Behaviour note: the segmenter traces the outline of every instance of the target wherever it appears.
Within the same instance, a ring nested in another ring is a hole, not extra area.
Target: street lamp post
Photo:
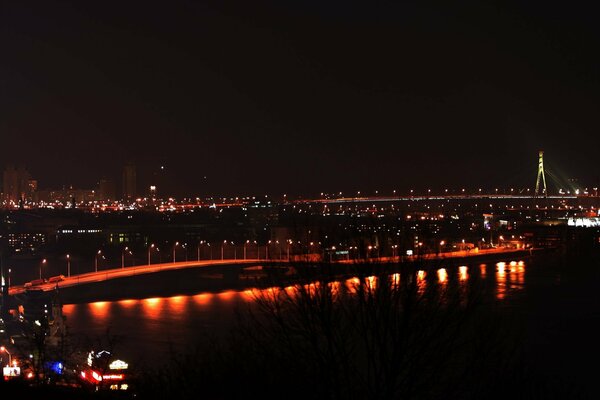
[[[246,246],[249,242],[249,240],[245,240],[247,241],[243,244],[243,258],[245,261],[247,257]]]
[[[70,258],[70,254],[68,254],[66,255],[67,263],[67,276],[70,277],[71,271],[71,265]]]
[[[225,239],[221,245],[221,260],[224,260],[224,246],[227,242]]]
[[[354,259],[358,258],[358,256],[357,251],[352,254],[353,250],[358,250],[357,246],[349,246],[348,251],[348,261],[350,258]]]
[[[11,268],[9,268],[8,271],[8,286],[10,289],[11,283]]]
[[[198,243],[197,252],[197,261],[200,261],[200,246],[202,245],[203,241],[201,241]]]
[[[125,252],[128,252],[129,251],[128,247],[125,247],[122,251],[122,261],[121,259],[122,263],[122,269],[124,269],[125,263]]]
[[[151,263],[151,249],[155,247],[154,243],[153,245],[152,243],[148,248],[148,265],[152,264]]]
[[[12,364],[12,361],[11,354],[5,346],[0,346],[0,351],[5,352],[8,354],[9,360],[9,366],[13,365]]]
[[[176,249],[179,244],[179,242],[175,242],[174,246],[173,247],[173,263],[177,262],[176,261]]]
[[[96,252],[95,261],[95,272],[99,271],[98,270],[98,256],[101,255],[101,250],[98,250],[97,254]]]
[[[44,266],[47,262],[47,260],[46,259],[43,259],[40,264],[39,273],[39,279],[42,279],[42,270],[43,264]]]

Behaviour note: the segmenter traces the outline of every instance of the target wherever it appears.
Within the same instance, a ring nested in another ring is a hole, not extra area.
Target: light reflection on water
[[[294,296],[296,289],[293,285],[282,289],[248,289],[237,291],[230,290],[218,293],[201,293],[193,295],[177,295],[169,297],[154,297],[143,299],[127,299],[115,301],[102,301],[83,304],[67,304],[63,306],[63,312],[67,317],[67,323],[71,332],[85,334],[91,337],[102,333],[109,327],[112,333],[121,335],[130,340],[126,350],[130,357],[137,358],[141,355],[153,358],[148,349],[158,345],[167,348],[169,344],[180,344],[193,343],[201,332],[212,330],[220,330],[224,332],[236,322],[233,316],[235,309],[253,304],[258,296],[266,295],[272,298],[284,292],[289,296]],[[524,288],[526,267],[524,261],[512,261],[489,265],[483,264],[473,267],[466,266],[441,268],[430,272],[420,270],[405,277],[399,273],[390,274],[387,281],[394,287],[399,287],[401,282],[412,282],[416,280],[418,293],[424,293],[427,288],[445,287],[455,282],[463,286],[476,275],[484,281],[491,279],[495,280],[494,293],[496,299],[501,301]],[[356,293],[362,283],[367,290],[377,290],[380,284],[378,276],[369,276],[362,280],[357,277],[327,283],[328,287],[336,297],[340,292]],[[314,282],[303,287],[309,293],[316,293],[320,286]]]
[[[511,292],[515,292],[522,289],[525,281],[525,269],[523,261],[511,261],[510,263],[500,262],[496,263],[496,297],[499,301],[505,299]]]
[[[462,281],[466,281],[468,278],[468,267],[466,266],[460,266],[459,269],[459,280]]]

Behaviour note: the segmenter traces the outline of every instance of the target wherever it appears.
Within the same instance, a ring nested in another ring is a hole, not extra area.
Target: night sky
[[[548,168],[565,177],[574,177],[592,186],[598,183],[600,37],[596,13],[583,2],[511,1],[434,2],[428,1],[254,1],[146,1],[2,2],[0,12],[0,168],[10,163],[27,167],[43,189],[69,184],[91,188],[103,175],[119,182],[123,163],[135,161],[142,186],[163,166],[164,193],[183,195],[346,192],[419,188],[519,186],[535,184],[538,149],[545,149]]]

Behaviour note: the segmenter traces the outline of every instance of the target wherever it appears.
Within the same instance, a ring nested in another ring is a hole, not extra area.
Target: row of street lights
[[[256,240],[253,241],[247,240],[243,243],[243,259],[246,260],[248,253],[247,249],[249,245],[256,245],[256,257],[260,260],[260,246]],[[227,245],[232,245],[234,249],[234,255],[233,259],[237,259],[237,248],[233,241],[224,240],[221,244],[220,251],[221,260],[225,260],[225,249]],[[269,240],[265,248],[265,259],[269,259],[269,247],[273,245],[277,245],[279,259],[282,259],[282,249],[278,240]],[[210,249],[210,258],[212,261],[212,248],[211,244],[203,240],[199,242],[197,249],[197,260],[201,261],[201,247],[205,245]],[[152,251],[160,252],[160,249],[153,243],[148,246],[147,255],[147,265],[151,265],[152,257]],[[133,257],[133,253],[128,247],[124,247],[121,253],[121,268],[125,269],[126,254]],[[101,249],[95,253],[94,262],[94,270],[98,273],[99,260],[106,259]],[[172,249],[172,261],[176,263],[177,247],[187,248],[185,243],[175,242]],[[380,247],[375,245],[368,245],[366,255],[370,258],[375,251],[378,258]],[[71,277],[71,255],[66,253],[67,269],[67,276]],[[290,260],[290,252],[291,246],[295,243],[290,239],[286,240],[287,249],[286,254],[287,259]],[[308,242],[306,248],[306,255],[310,254],[315,245],[315,242]],[[43,267],[47,265],[48,260],[44,258],[40,263],[39,274],[41,280]],[[398,257],[398,245],[391,245],[392,257]],[[348,259],[353,251],[358,252],[358,246],[348,246]],[[439,252],[445,244],[443,240],[439,244]],[[333,251],[337,249],[333,245],[330,250]],[[9,272],[9,286],[10,284],[10,270]],[[330,252],[330,260],[333,258]]]

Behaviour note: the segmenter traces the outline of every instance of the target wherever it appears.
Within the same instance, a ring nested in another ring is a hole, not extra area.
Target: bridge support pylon
[[[538,171],[537,174],[536,185],[534,194],[534,198],[544,196],[542,197],[547,197],[547,189],[544,169],[543,158],[544,151],[539,151]],[[543,184],[543,188],[540,193],[540,182],[544,183]]]

